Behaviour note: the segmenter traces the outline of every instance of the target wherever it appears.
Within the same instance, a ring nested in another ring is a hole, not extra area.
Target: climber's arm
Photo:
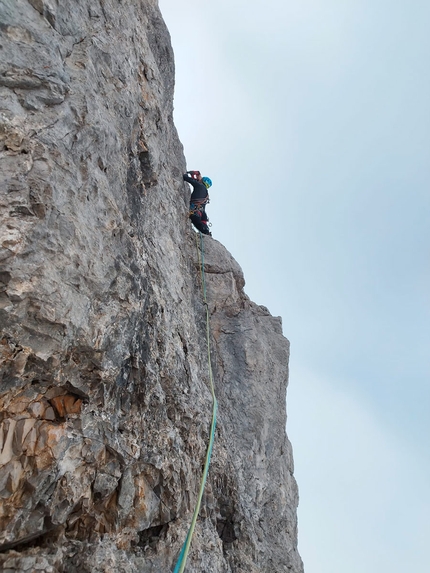
[[[194,187],[197,182],[193,177],[188,174],[191,172],[186,172],[183,176],[183,180],[189,183]]]

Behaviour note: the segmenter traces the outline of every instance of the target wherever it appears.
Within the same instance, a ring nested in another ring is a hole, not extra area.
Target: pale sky
[[[300,489],[299,548],[307,573],[428,573],[430,569],[430,458],[429,454],[430,366],[430,239],[430,3],[426,0],[299,0],[246,0],[160,0],[160,7],[171,34],[176,63],[175,121],[190,169],[198,169],[214,180],[208,210],[213,236],[228,248],[244,269],[247,295],[283,319],[284,334],[291,342],[287,432],[294,448],[295,473]]]

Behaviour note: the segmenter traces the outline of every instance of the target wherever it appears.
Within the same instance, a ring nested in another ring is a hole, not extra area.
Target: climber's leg
[[[209,229],[206,223],[202,221],[201,217],[201,213],[197,211],[189,216],[195,228],[204,234],[210,234]]]

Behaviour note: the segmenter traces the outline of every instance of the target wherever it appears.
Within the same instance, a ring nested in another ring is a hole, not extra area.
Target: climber
[[[193,191],[190,198],[190,207],[189,216],[195,228],[204,234],[211,236],[208,225],[209,220],[205,210],[205,206],[209,201],[209,197],[208,190],[212,183],[211,179],[207,177],[202,177],[199,171],[187,171],[183,176],[183,180],[189,183],[193,186]]]

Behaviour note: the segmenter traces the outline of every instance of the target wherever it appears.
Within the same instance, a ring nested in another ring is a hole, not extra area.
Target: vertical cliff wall
[[[188,190],[180,177],[187,166],[172,119],[174,66],[169,36],[155,0],[0,0],[0,160],[1,178],[0,285],[1,359],[0,416],[0,566],[4,571],[89,572],[171,572],[187,531],[199,487],[208,439],[211,407],[205,340],[205,309],[202,300],[195,235],[187,218]],[[290,444],[285,433],[285,399],[288,371],[288,342],[282,335],[280,320],[247,299],[241,268],[221,244],[206,236],[204,244],[212,338],[212,355],[219,408],[217,432],[210,473],[187,567],[187,572],[303,572],[297,549],[296,515],[297,495]]]

